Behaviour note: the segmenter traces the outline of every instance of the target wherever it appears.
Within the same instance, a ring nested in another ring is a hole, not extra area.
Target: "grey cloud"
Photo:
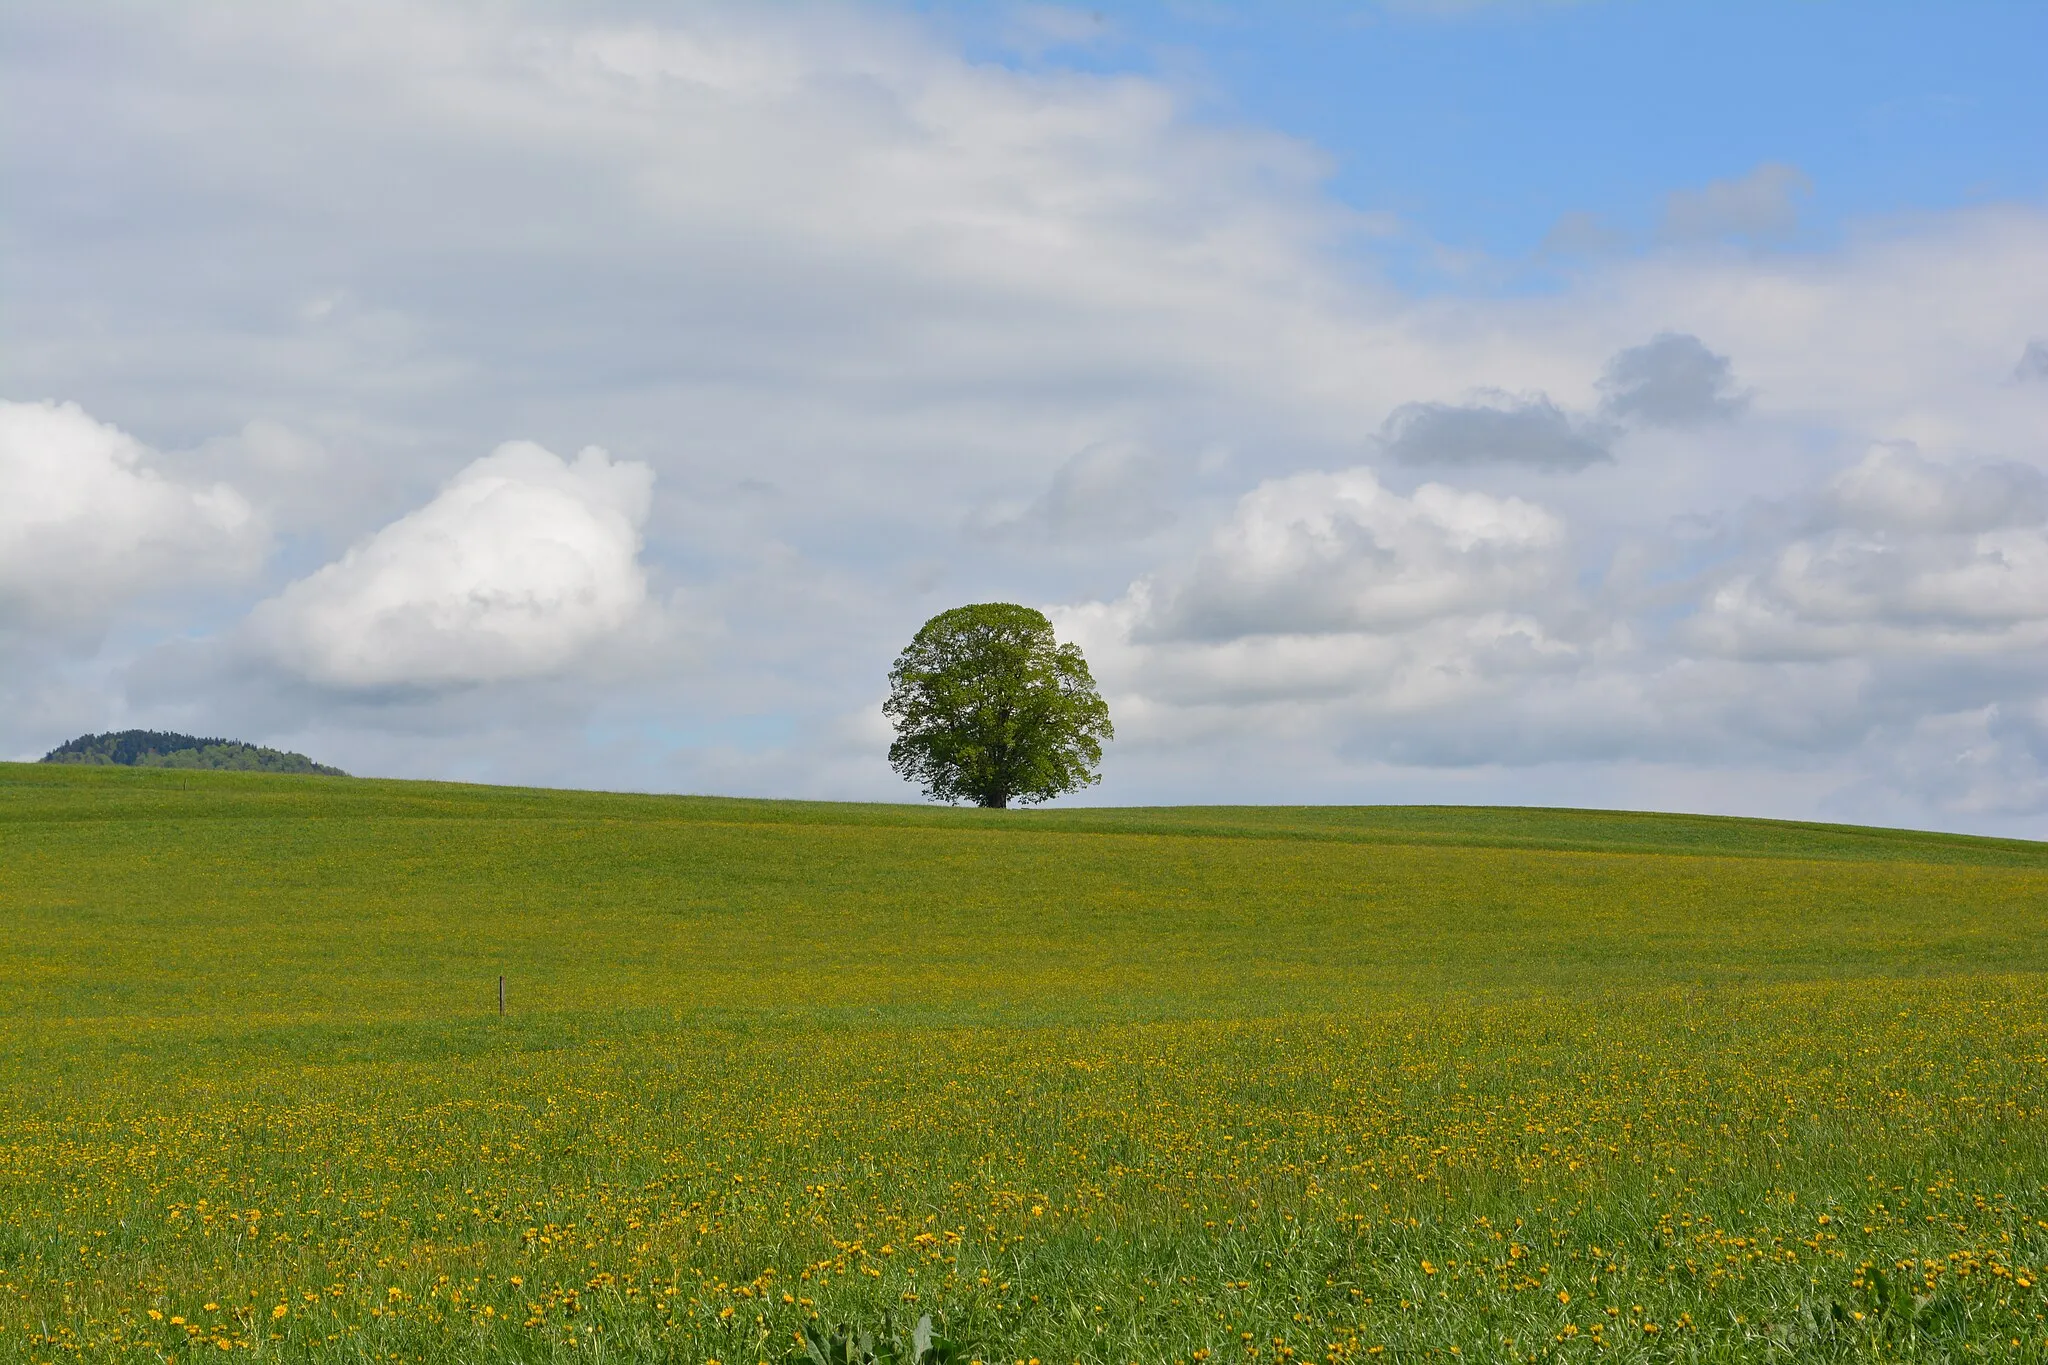
[[[1605,394],[1602,411],[1619,420],[1662,426],[1692,426],[1733,417],[1747,404],[1747,396],[1735,390],[1730,360],[1709,350],[1695,335],[1666,332],[1653,337],[1648,343],[1618,352],[1607,364],[1599,385]]]
[[[1909,445],[1884,445],[1832,479],[1817,504],[1817,529],[1851,528],[1862,531],[1957,535],[2033,526],[2048,520],[2048,475],[2031,466],[2004,461],[1945,466],[1924,459]]]
[[[1401,463],[1415,466],[1450,467],[1508,464],[1566,473],[1611,460],[1611,433],[1604,425],[1575,420],[1542,394],[1521,398],[1490,392],[1470,404],[1410,403],[1393,410],[1378,435],[1382,449]]]
[[[1781,163],[1763,163],[1745,176],[1712,182],[1697,189],[1675,191],[1667,197],[1661,235],[1671,241],[1694,241],[1736,237],[1761,242],[1789,237],[1798,227],[1799,200],[1811,192],[1811,181],[1799,168]]]
[[[1168,499],[1171,471],[1167,461],[1148,448],[1129,442],[1102,442],[1085,447],[1063,462],[1044,491],[1017,516],[998,520],[990,528],[1002,534],[1037,536],[1059,541],[1094,541],[1145,535],[1170,523],[1174,518]]]
[[[1698,610],[1680,627],[1681,640],[1700,653],[1747,660],[1854,660],[1866,672],[1863,707],[1891,690],[1908,696],[1921,713],[1983,702],[2041,675],[2048,646],[2048,477],[2029,467],[2006,464],[1944,466],[1924,460],[1909,448],[1879,446],[1810,495],[1803,523],[1765,535],[1707,586]]]
[[[1883,727],[1868,746],[1867,779],[1843,794],[1840,804],[1846,814],[1863,819],[1880,818],[1896,810],[1898,792],[1912,792],[1946,810],[1970,816],[2036,817],[2048,807],[2048,731],[2044,731],[2042,706],[2037,702],[1997,702],[1917,718]]]
[[[2031,383],[2048,383],[2048,341],[2036,339],[2028,342],[2012,374],[2014,382]]]

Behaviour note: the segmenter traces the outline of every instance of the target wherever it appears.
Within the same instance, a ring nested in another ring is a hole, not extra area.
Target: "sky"
[[[27,759],[85,731],[159,727],[279,745],[367,775],[832,799],[917,799],[886,765],[885,673],[919,623],[965,601],[1026,602],[1086,651],[1118,729],[1088,803],[1504,802],[1768,815],[2048,837],[2048,91],[2048,9],[2033,4],[1336,3],[1255,5],[196,3],[174,6],[13,3],[0,21],[0,756]]]

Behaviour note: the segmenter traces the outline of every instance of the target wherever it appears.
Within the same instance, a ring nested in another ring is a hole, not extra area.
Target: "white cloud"
[[[1270,481],[1247,495],[1193,561],[1140,579],[1118,600],[1059,609],[1055,618],[1085,642],[1102,678],[1126,708],[1212,707],[1351,697],[1383,711],[1414,709],[1497,687],[1512,676],[1569,666],[1577,651],[1542,619],[1570,598],[1564,527],[1550,512],[1529,502],[1425,484],[1406,498],[1384,488],[1369,469],[1357,468]]]
[[[240,575],[260,562],[268,536],[246,500],[228,485],[192,486],[165,475],[157,454],[114,426],[96,421],[74,403],[0,401],[0,622],[96,632],[125,601]]]
[[[1404,498],[1384,488],[1369,468],[1272,480],[1247,495],[1186,574],[1156,581],[1140,632],[1156,639],[1206,639],[1400,629],[1428,620],[1511,605],[1555,589],[1564,537],[1563,525],[1545,509],[1517,498],[1498,498],[1430,483]]]
[[[1816,500],[1813,524],[1770,552],[1765,562],[1735,574],[1719,585],[1690,625],[1691,639],[1718,653],[1744,658],[1884,658],[1902,653],[1938,656],[2031,654],[2048,645],[2048,476],[2029,466],[2002,464],[1958,468],[1935,465],[1897,447],[1879,447],[1831,481]]]
[[[612,461],[604,451],[587,447],[571,464],[530,442],[511,442],[462,470],[430,503],[393,523],[256,609],[250,625],[277,660],[316,683],[341,688],[439,688],[556,673],[635,620],[646,602],[646,574],[638,559],[654,474],[645,464]]]

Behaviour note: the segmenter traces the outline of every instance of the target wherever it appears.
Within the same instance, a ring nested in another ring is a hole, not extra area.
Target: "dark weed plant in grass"
[[[880,1334],[847,1324],[838,1324],[830,1328],[808,1323],[798,1330],[799,1346],[787,1356],[788,1365],[967,1365],[973,1352],[935,1333],[930,1314],[922,1315],[906,1333],[885,1326]]]

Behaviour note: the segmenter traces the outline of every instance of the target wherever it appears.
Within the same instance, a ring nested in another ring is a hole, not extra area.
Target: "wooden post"
[[[504,1017],[505,1011],[505,977],[501,974],[498,979],[498,1009],[500,1017]]]

